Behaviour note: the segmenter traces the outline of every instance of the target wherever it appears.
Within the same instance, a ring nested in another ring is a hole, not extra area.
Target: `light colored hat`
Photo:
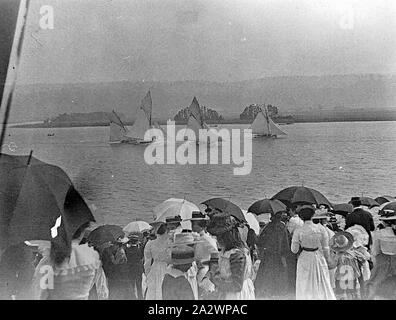
[[[197,211],[193,211],[192,213],[192,217],[189,219],[186,220],[194,221],[205,220],[209,220],[209,217],[205,214],[201,213],[203,212]]]
[[[321,210],[316,210],[314,215],[313,215],[311,219],[313,220],[320,219],[325,219],[330,220],[329,214],[325,211]]]
[[[337,252],[341,252],[345,251],[349,249],[353,246],[354,240],[353,236],[351,233],[344,231],[339,231],[341,232],[337,232],[330,240],[330,243],[329,243],[332,250]]]
[[[379,218],[379,220],[396,220],[396,214],[394,210],[389,210],[385,209],[387,210],[382,210],[381,215]]]
[[[199,239],[199,235],[193,232],[189,232],[181,231],[183,232],[178,232],[174,233],[173,238],[173,240],[169,246],[172,247],[182,245],[191,245],[202,242],[203,241]]]
[[[175,216],[173,217],[166,217],[165,221],[167,225],[168,224],[171,224],[180,223],[182,220],[180,216]]]
[[[212,252],[210,256],[210,260],[206,263],[210,264],[213,263],[218,263],[219,259],[219,252]]]
[[[121,237],[118,239],[117,240],[118,243],[124,244],[128,242],[129,242],[129,238],[126,236],[122,237],[121,239]]]
[[[354,241],[353,246],[356,247],[364,246],[368,244],[369,240],[369,236],[366,230],[360,225],[355,225],[345,230],[353,235]]]
[[[180,265],[189,264],[195,261],[195,252],[193,248],[187,245],[179,245],[175,247],[174,247],[171,252],[171,264],[176,265]]]
[[[265,214],[256,215],[257,221],[258,219],[259,224],[268,224],[270,222],[271,214],[269,213],[263,213]]]

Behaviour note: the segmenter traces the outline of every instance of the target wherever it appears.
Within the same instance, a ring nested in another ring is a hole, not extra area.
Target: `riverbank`
[[[294,123],[312,123],[335,122],[362,122],[385,121],[396,121],[396,116],[392,117],[370,117],[360,116],[344,118],[340,117],[325,117],[321,118],[309,117],[294,116]],[[96,127],[109,126],[109,123],[99,122],[86,122],[64,123],[46,123],[42,123],[28,124],[10,124],[9,127],[18,128],[57,128],[80,127]],[[232,119],[225,119],[221,121],[206,121],[206,123],[210,125],[217,124],[221,125],[224,124],[249,124],[253,121],[248,120]],[[163,120],[158,120],[160,121],[155,121],[160,125],[166,125],[167,121]],[[185,125],[187,122],[180,121],[176,121],[176,125]],[[125,125],[129,126],[133,125],[133,122],[124,122]],[[293,124],[291,123],[284,123],[280,122],[280,124]]]

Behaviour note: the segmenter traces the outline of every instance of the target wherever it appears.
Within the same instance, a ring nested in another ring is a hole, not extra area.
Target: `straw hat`
[[[379,220],[396,220],[396,214],[394,210],[383,210],[381,213],[381,217],[380,215]]]
[[[177,232],[173,234],[173,238],[171,243],[168,245],[171,247],[182,245],[194,245],[194,244],[202,242],[202,240],[200,240],[199,235],[195,233],[187,231],[183,231],[181,232]]]
[[[270,222],[271,214],[269,213],[266,213],[258,215],[256,217],[260,225],[267,224]]]
[[[176,216],[172,217],[166,217],[165,222],[167,224],[169,224],[180,223],[182,220],[180,216]]]
[[[189,264],[195,261],[195,257],[194,259],[195,253],[194,248],[191,247],[187,245],[177,245],[179,246],[173,248],[171,252],[171,264],[176,265],[180,265]]]
[[[329,215],[326,211],[320,210],[316,210],[315,214],[313,215],[311,219],[313,220],[322,219],[327,219],[329,221],[330,219]]]
[[[360,225],[354,225],[345,230],[345,231],[351,233],[354,239],[354,241],[353,246],[356,247],[364,246],[368,244],[369,240],[369,236],[366,230]]]
[[[342,252],[347,250],[351,248],[353,246],[354,240],[353,236],[351,233],[344,231],[340,231],[335,234],[330,240],[330,248],[334,251],[338,252]]]
[[[188,220],[194,221],[205,220],[209,220],[209,217],[205,214],[201,213],[203,212],[197,211],[193,211],[192,213],[192,217],[189,219]]]
[[[217,263],[219,259],[219,252],[212,252],[210,258],[209,263]]]

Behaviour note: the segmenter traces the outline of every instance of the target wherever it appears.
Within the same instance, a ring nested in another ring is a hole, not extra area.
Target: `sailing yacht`
[[[280,135],[287,135],[287,133],[282,130],[279,125],[274,122],[269,115],[266,107],[265,108],[260,110],[256,116],[251,126],[253,136],[256,137],[273,137],[275,138]]]
[[[117,113],[113,109],[113,119],[110,120],[110,136],[109,143],[112,144],[124,143],[129,144],[144,144],[151,143],[153,140],[144,140],[144,136],[147,130],[151,128],[152,124],[151,114],[152,112],[152,103],[151,94],[149,90],[148,92],[141,102],[140,106],[137,110],[134,124],[130,129],[126,128]]]
[[[193,130],[195,134],[197,144],[201,143],[205,143],[210,144],[210,136],[211,136],[215,137],[215,140],[221,141],[221,137],[220,137],[205,123],[203,119],[203,115],[197,99],[198,98],[194,97],[192,102],[188,109],[189,117],[188,116],[187,126],[186,128]],[[201,130],[207,130],[209,135],[207,139],[207,141],[201,141],[200,138],[199,131]]]

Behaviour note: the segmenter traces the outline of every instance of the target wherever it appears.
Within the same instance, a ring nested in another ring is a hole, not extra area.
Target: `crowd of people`
[[[335,216],[326,207],[303,204],[290,206],[287,210],[272,213],[269,221],[261,221],[259,235],[244,221],[239,220],[229,213],[216,208],[192,212],[190,227],[186,227],[179,216],[169,217],[163,222],[153,222],[150,229],[137,232],[124,232],[111,241],[96,243],[90,241],[90,225],[86,222],[75,232],[69,251],[61,249],[47,241],[38,241],[16,245],[3,252],[0,262],[0,299],[56,299],[205,300],[226,300],[281,299],[314,300],[396,299],[396,214],[393,210],[381,212],[380,223],[374,223],[373,214],[361,205],[360,198],[354,196],[351,200],[353,212]]]

